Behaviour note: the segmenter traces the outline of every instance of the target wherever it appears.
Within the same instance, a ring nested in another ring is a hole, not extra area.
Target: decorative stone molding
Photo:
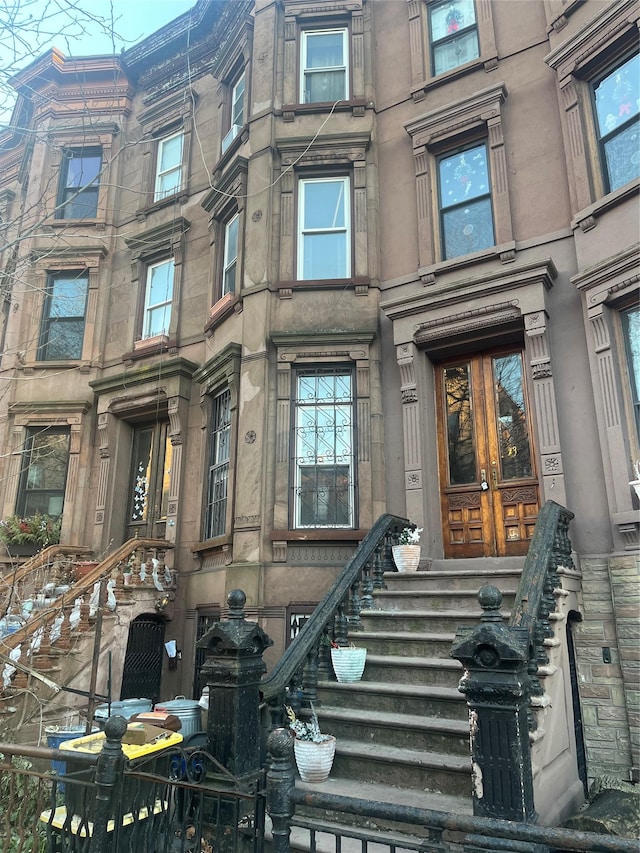
[[[507,92],[505,84],[501,82],[469,96],[424,114],[405,123],[404,127],[412,139],[415,163],[419,237],[419,266],[424,267],[437,261],[439,253],[437,234],[438,211],[435,200],[437,196],[437,180],[435,156],[455,144],[462,134],[475,128],[481,129],[487,138],[493,183],[492,197],[496,242],[498,246],[509,243],[510,247],[498,250],[503,263],[511,263],[515,256],[502,123],[502,105],[506,102]]]

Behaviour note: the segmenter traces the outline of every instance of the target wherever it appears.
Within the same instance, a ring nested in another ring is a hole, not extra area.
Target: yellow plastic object
[[[40,815],[39,821],[58,829],[70,828],[72,834],[84,837],[93,835],[93,821],[83,821],[79,815],[71,815],[70,826],[67,822],[67,806],[58,806],[52,814],[51,810],[43,811]],[[168,810],[169,804],[166,800],[155,799],[152,814],[157,815]],[[134,824],[135,817],[130,811],[122,816],[122,826],[125,827]],[[149,818],[149,809],[145,806],[138,811],[138,822]],[[115,820],[109,820],[107,824],[107,832],[113,832],[115,828]]]
[[[177,745],[183,741],[183,737],[180,733],[167,730],[150,742],[142,745],[122,743],[123,754],[130,760],[136,760]],[[65,742],[60,745],[60,749],[73,753],[98,754],[101,750],[106,737],[103,731]]]

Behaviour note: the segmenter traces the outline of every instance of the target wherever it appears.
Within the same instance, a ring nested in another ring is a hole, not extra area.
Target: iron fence
[[[263,774],[256,774],[240,783],[219,767],[218,762],[202,748],[164,750],[161,756],[131,763],[121,759],[117,763],[113,783],[105,787],[104,774],[96,755],[71,754],[65,751],[0,743],[3,758],[0,767],[0,853],[214,853],[261,853],[264,838],[265,804]],[[51,762],[66,762],[66,774],[58,775],[46,766]]]

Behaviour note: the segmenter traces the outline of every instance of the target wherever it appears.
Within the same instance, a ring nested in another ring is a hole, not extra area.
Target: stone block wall
[[[613,602],[613,610],[618,641],[618,649],[629,728],[632,765],[632,777],[634,781],[640,781],[640,556],[636,555],[609,558],[609,569]]]
[[[632,558],[626,557],[598,557],[581,559],[583,602],[583,621],[576,625],[575,636],[578,676],[589,781],[605,773],[626,781],[630,779],[632,765],[629,718],[618,632],[619,619],[614,609],[614,593],[609,567],[619,566],[621,572],[626,572],[632,564]],[[623,656],[627,654],[628,646],[624,646]]]

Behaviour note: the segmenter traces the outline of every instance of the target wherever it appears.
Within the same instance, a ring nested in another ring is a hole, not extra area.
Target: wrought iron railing
[[[123,718],[110,718],[101,751],[95,754],[0,743],[0,853],[213,853],[259,853],[264,837],[264,774],[258,773],[247,779],[237,780],[209,754],[204,746],[176,745],[133,762],[123,757],[121,739],[127,726]],[[51,772],[50,761],[66,762],[65,775],[59,776]]]
[[[373,590],[385,588],[384,573],[395,569],[391,550],[404,526],[414,527],[406,519],[385,513],[376,521],[334,583],[275,667],[261,684],[262,695],[271,708],[271,727],[282,723],[281,708],[285,702],[297,710],[302,705],[316,700],[318,679],[329,679],[331,674],[330,654],[330,641],[342,646],[347,645],[348,633],[361,629],[360,612],[373,607]]]

